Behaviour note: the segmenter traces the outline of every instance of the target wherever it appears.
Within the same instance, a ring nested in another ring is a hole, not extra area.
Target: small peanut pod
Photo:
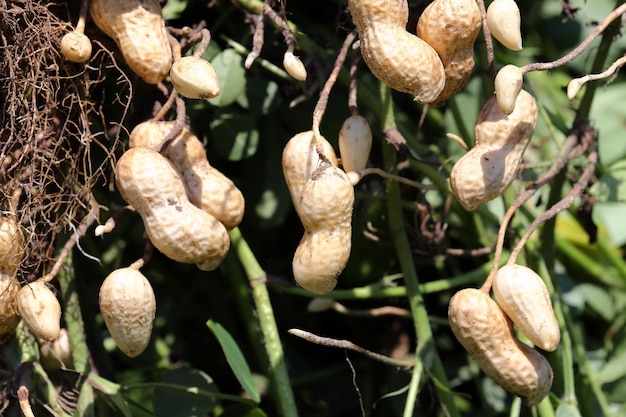
[[[163,80],[168,73],[172,64],[172,53],[167,34],[159,0],[90,0],[90,13],[94,22],[102,31],[116,42],[124,58],[131,69],[148,84],[156,84]]]
[[[244,196],[232,181],[209,163],[205,150],[200,140],[188,128],[183,128],[162,153],[167,159],[171,161],[184,180],[187,190],[187,196],[192,203],[213,216],[225,226],[228,231],[241,223],[245,209],[245,203]],[[166,137],[175,126],[175,122],[148,121],[141,123],[134,128],[129,137],[129,143],[131,147],[145,147],[156,151],[160,150]]]
[[[366,168],[372,144],[372,132],[366,119],[359,115],[352,115],[344,121],[340,130],[338,142],[341,158],[341,163],[345,172],[358,172]]]
[[[485,293],[476,289],[465,289],[456,293],[450,301],[448,313],[452,331],[457,339],[471,355],[483,371],[488,376],[504,389],[520,397],[527,406],[537,405],[549,392],[552,384],[553,372],[548,362],[540,353],[518,340],[514,335],[512,326],[502,309]]]
[[[147,234],[154,246],[166,256],[176,261],[184,263],[195,263],[201,270],[213,270],[222,262],[228,251],[230,242],[226,228],[214,217],[191,203],[187,196],[187,191],[181,176],[172,163],[156,151],[146,148],[139,147],[127,150],[118,160],[115,172],[118,189],[126,202],[135,208],[142,217]]]
[[[290,76],[299,81],[305,81],[307,77],[307,72],[306,68],[300,59],[292,53],[294,52],[286,51],[283,57],[283,66],[284,68]]]
[[[17,294],[17,305],[19,313],[26,325],[32,332],[37,337],[50,342],[59,336],[60,330],[61,306],[55,295],[45,283],[40,281],[36,281],[22,287]]]
[[[515,65],[509,64],[499,70],[495,78],[494,83],[496,98],[498,106],[503,113],[507,115],[511,114],[513,112],[517,98],[522,88],[523,82],[523,70]]]
[[[0,344],[5,342],[12,335],[20,321],[20,317],[17,308],[17,295],[20,289],[20,285],[14,275],[0,269]]]
[[[83,33],[76,31],[72,31],[63,36],[61,40],[60,47],[61,52],[66,59],[72,62],[79,63],[85,63],[90,59],[92,51],[92,47],[90,39]]]
[[[211,63],[199,57],[193,56],[185,56],[173,63],[170,72],[170,78],[177,92],[185,97],[195,99],[208,99],[216,97],[221,93],[221,87],[215,69]]]
[[[452,191],[462,206],[468,210],[474,210],[484,203],[493,199],[502,194],[516,176],[524,152],[534,132],[537,118],[537,108],[534,98],[523,89],[517,97],[514,111],[510,115],[506,115],[499,109],[495,95],[491,97],[482,107],[475,126],[475,146],[455,164],[450,175],[450,182]]]
[[[406,0],[348,0],[348,6],[359,36],[362,57],[372,73],[381,81],[393,89],[411,94],[417,102],[430,103],[437,99],[444,87],[445,81],[444,67],[436,51],[422,39],[407,32],[408,10]]]
[[[39,344],[40,361],[44,369],[51,371],[71,367],[73,362],[70,339],[67,329],[61,328],[60,332],[58,337],[52,341],[38,340]]]
[[[284,149],[282,155],[282,166],[285,179],[293,202],[296,210],[299,214],[299,203],[305,183],[310,179],[314,171],[321,165],[322,161],[317,151],[313,131],[305,131],[295,135],[289,140]],[[334,166],[338,166],[336,155],[330,143],[324,138],[320,137],[321,148],[326,159]]]
[[[4,217],[0,217],[0,271],[4,271],[10,275],[14,275],[20,264],[24,254],[25,246],[24,237],[19,225],[15,216],[6,216]]]
[[[102,283],[99,294],[99,306],[107,328],[120,350],[129,357],[135,357],[144,351],[150,340],[156,308],[156,302],[153,290],[147,278],[140,271],[130,268],[121,268],[110,273]]]
[[[514,0],[494,0],[488,7],[486,16],[487,24],[492,35],[503,45],[509,49],[516,51],[522,49],[521,20],[519,8]]]
[[[479,8],[475,0],[436,0],[428,5],[420,17],[417,26],[417,36],[427,42],[438,54],[443,64],[445,73],[445,86],[437,98],[431,103],[436,106],[441,105],[465,86],[471,77],[474,67],[474,43],[480,31],[481,25],[481,17]]]
[[[506,266],[499,269],[493,281],[493,291],[496,301],[523,334],[538,347],[546,351],[555,351],[560,341],[560,329],[553,310],[549,292],[543,280],[532,269],[519,265]]]

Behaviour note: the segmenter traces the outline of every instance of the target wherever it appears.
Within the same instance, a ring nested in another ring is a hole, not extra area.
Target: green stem
[[[294,417],[298,415],[294,397],[286,367],[284,354],[266,284],[266,274],[259,264],[250,248],[237,227],[229,232],[231,240],[231,249],[238,257],[246,273],[250,284],[259,322],[264,339],[265,348],[269,363],[271,376],[276,394],[276,398],[283,417]]]
[[[147,383],[137,383],[127,384],[122,387],[123,391],[141,390],[148,389],[164,389],[183,392],[207,399],[218,399],[222,400],[248,404],[252,405],[256,404],[254,400],[236,395],[232,395],[211,391],[203,390],[193,386],[154,382]]]
[[[414,367],[405,405],[404,416],[408,417],[413,415],[421,378],[425,365],[432,366],[431,370],[433,377],[439,381],[435,386],[439,399],[449,415],[453,417],[460,415],[453,398],[442,363],[435,349],[433,335],[423,298],[421,293],[403,218],[399,185],[395,182],[387,181],[387,210],[389,218],[389,227],[400,264],[403,273],[417,340],[416,357],[416,366]],[[381,84],[381,93],[383,129],[386,130],[394,126],[393,109],[390,90]],[[383,144],[383,157],[385,167],[389,169],[396,167],[397,161],[396,154],[391,146]]]

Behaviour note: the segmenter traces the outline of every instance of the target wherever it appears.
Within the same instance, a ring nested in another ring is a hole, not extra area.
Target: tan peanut
[[[60,330],[61,306],[55,295],[47,285],[41,281],[36,281],[22,287],[17,294],[17,305],[19,313],[24,322],[34,335],[44,340],[51,341],[58,337]]]
[[[408,8],[406,0],[348,0],[348,6],[359,36],[362,57],[372,73],[381,81],[393,89],[411,94],[417,102],[430,103],[437,99],[444,87],[445,81],[444,67],[436,51],[422,39],[405,31],[408,19]]]
[[[340,130],[338,142],[341,158],[341,163],[345,172],[358,172],[366,168],[372,144],[372,133],[369,124],[365,118],[359,115],[352,115],[344,121]]]
[[[187,188],[187,196],[192,203],[213,216],[223,224],[227,230],[231,230],[241,222],[245,209],[245,203],[244,196],[232,181],[209,163],[204,147],[199,139],[187,128],[183,128],[180,132],[162,152],[165,157],[171,161],[182,176]],[[131,147],[145,147],[157,151],[161,149],[167,136],[175,126],[175,122],[148,121],[141,123],[134,128],[130,135],[129,142]]]
[[[493,281],[493,291],[496,301],[523,334],[538,347],[546,351],[555,351],[560,341],[560,329],[553,310],[549,292],[542,278],[529,268],[521,265],[506,265],[499,269]]]
[[[286,51],[283,57],[283,66],[286,71],[290,76],[299,81],[305,81],[307,77],[307,72],[306,68],[300,59],[292,53],[294,52]]]
[[[215,69],[211,63],[199,57],[193,56],[186,56],[174,62],[171,67],[170,74],[170,78],[177,92],[185,97],[195,99],[208,99],[216,97],[221,93],[221,87]]]
[[[85,63],[90,59],[92,51],[92,47],[90,39],[83,33],[76,31],[72,31],[63,36],[61,40],[60,47],[61,52],[66,59],[72,62],[79,63]]]
[[[187,196],[187,191],[181,176],[172,163],[156,151],[146,148],[139,147],[127,150],[118,160],[115,172],[117,185],[121,195],[142,217],[147,235],[155,247],[165,255],[176,261],[184,263],[195,263],[201,270],[211,270],[216,268],[223,260],[229,249],[230,241],[225,227],[214,217],[191,203]]]
[[[14,275],[3,270],[0,270],[0,344],[5,342],[12,335],[20,321],[20,317],[17,308],[17,295],[20,289],[20,285]]]
[[[172,53],[167,34],[159,0],[90,0],[90,13],[94,22],[102,31],[116,42],[126,62],[132,70],[148,84],[156,84],[163,80],[168,73],[172,64]]]
[[[537,108],[534,98],[527,92],[522,89],[517,98],[514,111],[507,116],[500,110],[495,96],[491,97],[482,107],[475,126],[475,146],[455,164],[450,175],[450,182],[452,191],[462,206],[469,210],[474,210],[484,203],[493,199],[502,194],[516,176],[524,152],[534,132],[537,118]]]
[[[428,5],[420,17],[417,26],[417,36],[427,42],[438,54],[444,66],[445,78],[445,85],[439,96],[431,103],[436,106],[441,105],[465,86],[471,77],[474,67],[474,43],[480,31],[481,25],[481,17],[479,8],[475,0],[436,0]]]
[[[327,294],[336,286],[337,279],[348,261],[351,248],[351,218],[354,199],[354,189],[346,173],[337,167],[337,161],[330,145],[325,139],[319,138],[327,159],[319,157],[312,132],[303,132],[293,137],[286,146],[283,152],[283,170],[294,205],[305,229],[305,233],[296,250],[292,264],[294,278],[299,285],[312,292],[319,294]]]
[[[500,69],[497,74],[494,81],[495,93],[498,106],[503,113],[507,115],[511,114],[513,112],[517,98],[522,88],[523,82],[523,70],[515,65],[509,64]]]
[[[514,0],[494,0],[488,7],[486,16],[487,24],[492,35],[503,45],[509,49],[516,51],[522,49],[521,20],[519,8]]]
[[[25,245],[24,237],[19,225],[15,216],[5,216],[0,218],[0,271],[5,271],[10,275],[14,275],[18,268],[24,255]]]
[[[488,376],[504,389],[522,398],[523,403],[530,406],[537,405],[550,391],[553,378],[553,372],[548,362],[540,353],[518,340],[513,333],[512,325],[503,311],[486,293],[476,289],[465,289],[456,293],[450,301],[448,314],[452,331],[457,339],[471,355],[483,371]]]
[[[153,290],[148,280],[140,271],[130,268],[120,268],[110,273],[102,283],[99,294],[99,306],[106,325],[112,337],[122,352],[130,357],[135,357],[144,351],[150,340],[156,308],[156,302]]]
[[[67,329],[61,328],[58,337],[52,341],[38,340],[39,344],[40,361],[44,369],[49,370],[58,370],[62,368],[70,368],[73,362],[70,339]]]

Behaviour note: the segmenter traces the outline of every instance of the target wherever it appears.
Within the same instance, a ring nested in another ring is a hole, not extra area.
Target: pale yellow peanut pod
[[[61,52],[66,59],[72,62],[79,63],[85,63],[90,59],[92,51],[92,47],[90,39],[83,33],[73,31],[64,35],[61,40],[60,47]]]
[[[208,99],[216,97],[221,93],[221,87],[215,69],[211,63],[199,57],[193,56],[186,56],[174,62],[170,70],[170,78],[177,92],[185,97],[195,99]]]
[[[49,341],[38,339],[40,357],[40,361],[44,369],[49,371],[58,370],[64,368],[71,368],[73,361],[70,339],[67,329],[61,327],[59,335],[56,339]]]
[[[352,115],[344,121],[340,130],[338,142],[343,169],[347,172],[358,172],[366,168],[372,145],[372,133],[369,124],[365,118],[359,115]]]
[[[493,281],[493,291],[496,301],[523,334],[538,347],[546,351],[555,351],[560,341],[560,329],[553,310],[549,292],[542,278],[528,267],[517,265],[506,265],[499,269]]]
[[[292,263],[294,278],[301,287],[316,294],[326,294],[333,290],[337,283],[337,279],[343,270],[349,259],[351,248],[351,227],[349,223],[332,228],[310,231],[306,231],[297,248]]]
[[[0,269],[0,344],[9,339],[14,332],[21,319],[18,313],[17,306],[17,295],[20,289],[20,285],[14,275]]]
[[[284,149],[282,155],[282,166],[285,179],[290,192],[291,198],[297,211],[300,212],[299,203],[305,183],[310,179],[314,171],[320,166],[322,161],[316,149],[313,131],[311,130],[296,134],[289,140]],[[336,155],[331,145],[325,138],[321,137],[320,140],[322,149],[325,156],[332,166],[338,166]]]
[[[553,379],[553,372],[548,362],[540,353],[518,340],[514,335],[512,325],[503,311],[487,294],[477,289],[465,289],[456,293],[450,301],[448,313],[450,325],[454,335],[475,360],[483,372],[504,389],[522,398],[523,403],[528,406],[537,405],[549,393]]]
[[[14,275],[20,265],[25,249],[25,243],[23,234],[15,216],[4,216],[0,218],[0,271],[6,272],[10,275]]]
[[[408,9],[406,0],[348,0],[348,6],[359,36],[362,57],[370,70],[378,79],[393,89],[411,94],[416,101],[423,103],[430,103],[437,99],[444,87],[445,81],[445,74],[443,65],[436,51],[422,39],[407,32]]]
[[[509,49],[516,51],[522,49],[521,20],[519,8],[514,0],[494,0],[488,7],[486,16],[487,24],[492,35],[503,45]]]
[[[318,171],[314,171],[311,179],[307,181],[303,189],[299,204],[300,208],[299,215],[305,229],[313,232],[321,229],[332,228],[339,224],[343,225],[350,224],[354,199],[354,189],[346,173],[339,168],[330,165]]]
[[[17,294],[17,305],[19,314],[26,325],[32,332],[35,336],[44,340],[51,341],[57,338],[60,332],[61,307],[59,302],[52,290],[44,282],[36,281],[22,287]]]
[[[287,51],[283,57],[283,66],[284,68],[290,76],[299,81],[305,81],[307,77],[307,72],[305,67],[300,58],[294,55],[293,52]]]
[[[509,64],[500,69],[497,74],[494,81],[495,93],[498,106],[503,113],[507,115],[511,114],[513,112],[517,98],[522,88],[523,82],[523,70],[515,65]]]
[[[188,199],[195,205],[213,216],[218,220],[229,230],[239,225],[242,220],[245,209],[245,203],[244,196],[232,181],[217,169],[210,165],[202,142],[188,128],[183,128],[180,132],[165,149],[162,154],[171,161],[182,176],[186,186]],[[153,121],[148,121],[139,124],[131,132],[129,139],[129,147],[144,147],[157,151],[161,149],[167,136],[175,126],[175,122]]]
[[[172,53],[166,30],[159,0],[90,0],[90,14],[95,24],[106,34],[116,42],[125,60],[131,69],[148,84],[156,84],[163,80],[168,73],[172,64]]]
[[[129,357],[136,357],[144,351],[150,340],[156,308],[156,302],[154,292],[148,280],[140,271],[130,268],[120,268],[110,273],[101,284],[99,295],[99,306],[107,328],[120,350]]]
[[[450,184],[453,192],[462,206],[468,210],[474,210],[484,203],[493,199],[502,194],[515,178],[524,152],[534,132],[537,118],[537,108],[534,98],[523,89],[517,97],[514,111],[507,116],[499,109],[495,95],[491,97],[482,107],[475,126],[475,146],[455,164],[450,175]]]
[[[481,25],[481,17],[479,8],[475,0],[436,0],[428,5],[420,17],[417,26],[417,36],[427,42],[438,54],[443,64],[445,73],[445,86],[436,99],[431,103],[436,106],[444,104],[446,100],[462,89],[470,79],[474,68],[474,43],[480,31]]]
[[[158,250],[171,259],[184,263],[195,263],[201,270],[211,270],[219,266],[228,252],[230,241],[226,228],[213,216],[192,204],[187,197],[187,191],[180,173],[170,161],[152,149],[138,147],[127,150],[119,159],[115,168],[116,182],[121,195],[142,217],[146,232],[152,243]]]

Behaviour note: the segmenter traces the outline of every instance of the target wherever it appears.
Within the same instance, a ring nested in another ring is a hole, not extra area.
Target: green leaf
[[[259,77],[248,77],[246,84],[246,89],[245,94],[238,95],[237,104],[255,114],[259,114],[266,115],[277,107],[281,102],[281,97],[279,93],[279,87],[277,82],[265,80]]]
[[[183,12],[184,12],[188,5],[186,0],[167,0],[166,4],[162,8],[163,17],[166,21],[169,20],[180,18]]]
[[[233,104],[245,90],[246,86],[245,69],[243,66],[242,57],[232,49],[226,49],[217,55],[212,61],[214,67],[221,85],[221,92],[219,96],[207,101],[216,107],[224,107]]]
[[[623,106],[615,104],[623,102],[623,98],[626,94],[626,83],[612,83],[609,88],[598,88],[594,97],[594,104],[591,110],[591,117],[594,121],[594,126],[602,126],[598,140],[599,157],[602,164],[606,166],[613,164],[626,156],[626,141],[618,139],[623,136],[624,128],[626,124],[626,110]]]
[[[265,417],[267,416],[262,410],[257,407],[244,404],[239,404],[234,406],[227,409],[224,413],[220,414],[220,417]]]
[[[578,409],[574,406],[568,403],[561,403],[558,407],[556,411],[556,417],[580,417],[581,415]]]
[[[251,157],[256,153],[259,143],[259,133],[256,127],[256,118],[251,114],[235,114],[225,113],[211,122],[210,126],[214,138],[213,145],[217,152],[223,157],[233,161],[237,161]]]
[[[583,297],[588,306],[601,316],[607,321],[611,321],[614,313],[614,303],[610,293],[605,289],[596,285],[585,283],[577,286],[576,291],[580,293]]]
[[[243,388],[256,403],[260,402],[260,395],[255,384],[251,371],[240,349],[235,341],[225,328],[218,323],[208,319],[206,324],[218,340],[223,350],[227,360],[233,372]]]
[[[159,387],[154,390],[153,403],[155,414],[160,417],[182,416],[189,417],[203,417],[212,411],[216,404],[216,396],[212,395],[219,393],[211,377],[199,370],[189,367],[182,367],[168,372],[162,377],[160,382],[168,387]]]
[[[604,365],[597,374],[596,378],[599,383],[607,383],[616,381],[626,376],[626,352],[625,350],[608,361]]]

